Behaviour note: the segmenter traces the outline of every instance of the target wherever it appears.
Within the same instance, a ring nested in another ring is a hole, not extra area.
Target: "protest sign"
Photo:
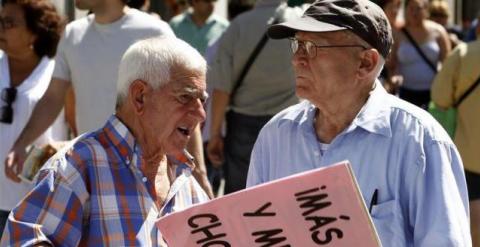
[[[216,199],[161,218],[156,224],[169,246],[200,246],[204,247],[211,246],[299,246],[303,247],[314,246],[343,246],[372,247],[381,245],[355,180],[349,163],[345,161],[325,168],[321,168],[298,174],[257,186]]]

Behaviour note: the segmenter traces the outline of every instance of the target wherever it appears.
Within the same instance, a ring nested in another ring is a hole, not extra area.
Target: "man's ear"
[[[136,113],[140,115],[144,113],[145,107],[145,97],[148,90],[148,85],[143,81],[138,79],[131,83],[131,84],[129,88],[129,100],[135,112]]]
[[[357,74],[361,80],[367,77],[370,77],[372,73],[376,73],[375,69],[380,61],[379,52],[374,49],[370,49],[363,51],[360,55],[360,61]]]

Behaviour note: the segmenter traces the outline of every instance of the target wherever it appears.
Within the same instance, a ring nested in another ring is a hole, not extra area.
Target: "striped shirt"
[[[72,144],[60,151],[46,163],[39,174],[36,186],[10,214],[0,246],[32,245],[43,241],[59,246],[165,246],[160,233],[154,223],[162,216],[208,200],[208,197],[193,177],[190,168],[185,164],[172,157],[168,157],[176,172],[176,177],[171,186],[163,207],[158,209],[153,198],[153,187],[140,170],[142,152],[134,137],[117,117],[112,116],[103,128],[95,132],[88,133],[74,140]]]

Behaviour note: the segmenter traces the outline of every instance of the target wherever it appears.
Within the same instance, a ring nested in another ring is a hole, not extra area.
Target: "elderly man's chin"
[[[298,84],[297,82],[295,89],[297,97],[304,99],[308,99],[311,94],[311,90],[309,90],[309,88],[304,85]]]

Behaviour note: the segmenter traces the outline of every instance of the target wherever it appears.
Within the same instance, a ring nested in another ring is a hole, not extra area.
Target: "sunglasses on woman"
[[[6,104],[6,105],[0,108],[0,122],[11,124],[13,121],[13,109],[12,105],[16,98],[17,93],[17,89],[15,87],[12,87],[8,88],[4,88],[1,93],[1,98]]]

